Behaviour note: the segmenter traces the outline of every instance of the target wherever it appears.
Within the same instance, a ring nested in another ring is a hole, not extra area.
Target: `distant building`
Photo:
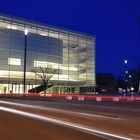
[[[90,86],[91,88],[96,85],[95,76],[95,53],[94,49],[95,45],[95,40],[94,36],[81,33],[60,28],[48,25],[9,16],[0,14],[0,19],[0,92],[6,92],[23,93],[23,81],[24,59],[25,35],[25,31],[28,31],[27,40],[27,55],[26,86],[26,93],[28,90],[40,85],[42,81],[30,70],[40,67],[44,67],[48,65],[51,65],[53,69],[57,69],[57,73],[55,73],[51,80],[53,87],[49,88],[48,93],[80,93],[84,89],[85,93],[90,92]]]
[[[97,82],[97,87],[99,92],[109,92],[107,93],[112,92],[116,92],[117,90],[117,83],[113,75],[111,74],[97,74],[96,78]]]

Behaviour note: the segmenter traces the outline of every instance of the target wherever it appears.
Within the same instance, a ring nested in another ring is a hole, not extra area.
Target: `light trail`
[[[64,114],[77,115],[79,116],[80,114],[80,116],[93,117],[104,119],[108,119],[119,120],[123,120],[123,119],[115,117],[106,116],[100,115],[91,114],[87,113],[83,113],[79,112],[69,111],[61,109],[57,109],[46,107],[39,106],[27,105],[19,103],[16,103],[4,101],[0,101],[0,103],[7,104],[11,105],[20,106],[31,108],[41,109],[46,110],[53,112],[64,113]]]
[[[12,109],[5,107],[0,107],[0,110],[6,112],[12,113],[23,116],[36,119],[39,120],[40,120],[48,122],[59,125],[64,126],[65,126],[77,129],[85,132],[88,133],[95,135],[95,134],[100,135],[98,134],[105,136],[111,137],[124,140],[133,140],[133,139],[125,137],[124,136],[118,135],[111,133],[103,131],[97,130],[93,128],[88,127],[83,125],[78,124],[64,121],[57,119],[52,118],[44,116],[38,115],[31,113],[26,112],[17,110],[16,109]]]

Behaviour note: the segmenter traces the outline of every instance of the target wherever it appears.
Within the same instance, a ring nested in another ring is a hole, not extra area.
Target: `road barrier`
[[[101,102],[102,100],[102,98],[100,97],[96,97],[96,101]]]
[[[119,101],[119,97],[113,97],[113,101],[117,101],[115,102]]]
[[[68,100],[72,100],[72,96],[66,96],[67,101]]]
[[[84,97],[82,96],[78,96],[78,101],[84,101]]]
[[[26,93],[22,94],[18,93],[20,94],[14,93],[0,93],[0,97],[38,97],[47,98],[51,98],[53,97],[57,99],[59,98],[69,100],[76,100],[81,101],[92,100],[100,102],[103,101],[116,101],[114,102],[121,101],[140,101],[140,96],[116,96],[108,95],[110,96],[106,95],[91,95],[85,94],[87,95],[81,94],[83,95],[77,94],[56,94],[58,93],[49,94],[45,93],[47,94],[31,93]]]

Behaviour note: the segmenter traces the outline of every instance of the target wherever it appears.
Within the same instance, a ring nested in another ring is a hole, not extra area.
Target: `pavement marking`
[[[79,112],[69,111],[61,109],[56,109],[47,107],[43,107],[39,105],[38,106],[28,105],[23,104],[19,103],[16,103],[4,101],[0,101],[0,103],[12,105],[18,106],[22,106],[27,107],[34,108],[47,110],[53,112],[64,113],[72,115],[78,115],[83,116],[94,117],[103,119],[107,119],[120,120],[124,120],[122,118],[114,117],[100,115],[96,115],[87,113],[83,113]]]
[[[55,124],[69,127],[77,129],[82,131],[83,133],[83,131],[87,133],[92,133],[93,135],[98,134],[105,136],[111,137],[124,140],[132,140],[134,139],[130,138],[119,135],[107,132],[98,130],[93,128],[78,124],[64,121],[57,119],[52,118],[39,115],[38,115],[31,113],[26,112],[14,109],[12,109],[5,107],[0,107],[0,110],[6,112],[12,113],[23,116],[36,119],[48,122]]]
[[[112,119],[119,120],[123,120],[123,119],[116,117],[111,117],[107,116],[99,115],[90,114],[86,113],[74,112],[75,114],[87,116],[92,117],[102,118],[107,119]]]

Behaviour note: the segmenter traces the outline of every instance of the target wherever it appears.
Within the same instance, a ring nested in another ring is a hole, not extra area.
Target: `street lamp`
[[[27,40],[28,30],[26,28],[24,32],[25,34],[25,38],[24,51],[24,80],[23,78],[24,81],[23,82],[24,86],[23,91],[25,94],[26,90],[26,61],[27,57],[26,59],[27,51]]]
[[[127,60],[124,60],[124,63],[127,64]]]
[[[28,34],[28,29],[24,29],[26,30],[23,32],[25,32],[25,36],[29,35]]]
[[[132,75],[129,75],[129,80],[130,84],[129,82],[130,88],[130,89],[132,97],[133,97],[134,89],[132,82]]]
[[[126,60],[124,60],[124,62],[126,65],[128,61]]]
[[[127,65],[128,61],[126,60],[124,60],[125,68],[125,82],[126,94],[127,96],[127,81],[128,83],[127,74],[128,74]]]

